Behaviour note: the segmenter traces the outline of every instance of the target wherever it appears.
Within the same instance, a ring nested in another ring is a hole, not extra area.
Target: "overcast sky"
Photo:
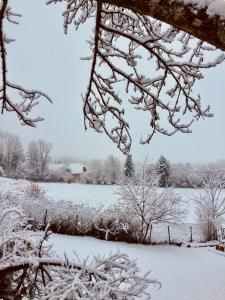
[[[15,11],[23,14],[19,26],[11,25],[7,28],[8,36],[12,38],[16,38],[16,42],[7,45],[8,74],[9,80],[29,88],[39,89],[45,92],[54,100],[53,104],[48,103],[43,99],[34,114],[44,116],[45,121],[38,123],[37,128],[32,128],[21,126],[14,113],[6,113],[0,117],[0,129],[18,134],[26,148],[30,140],[45,139],[53,144],[53,155],[58,156],[73,156],[79,158],[104,158],[111,154],[121,157],[123,156],[116,147],[106,136],[96,133],[90,129],[86,132],[83,125],[82,104],[81,93],[85,92],[89,76],[89,63],[78,58],[90,54],[88,47],[86,42],[91,34],[92,28],[91,22],[84,25],[76,32],[72,27],[67,37],[63,32],[62,5],[52,5],[47,7],[44,0],[11,0],[10,2]],[[148,152],[151,160],[157,160],[162,153],[172,162],[205,162],[225,159],[225,64],[218,67],[207,72],[205,77],[195,90],[202,95],[202,101],[204,105],[210,104],[215,117],[194,124],[192,134],[178,134],[172,137],[160,136],[155,136],[150,144],[145,146],[138,144],[142,133],[147,131],[140,112],[130,112],[128,116],[135,125],[132,131],[133,139],[132,153],[136,159],[142,160]]]

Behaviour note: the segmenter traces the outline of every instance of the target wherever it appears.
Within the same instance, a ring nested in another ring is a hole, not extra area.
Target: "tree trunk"
[[[154,18],[160,20],[173,26],[178,29],[186,32],[202,40],[207,42],[224,51],[225,51],[225,25],[224,21],[217,16],[210,18],[206,12],[207,8],[201,9],[197,9],[192,5],[186,5],[176,0],[172,1],[164,0],[104,0],[105,3],[112,4],[122,7],[130,9],[135,12],[153,17]]]

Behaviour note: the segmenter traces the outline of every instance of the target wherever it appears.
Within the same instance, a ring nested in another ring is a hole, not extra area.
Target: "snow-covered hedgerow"
[[[42,192],[36,197],[30,197],[25,188],[25,192],[21,196],[21,204],[29,220],[29,222],[34,230],[44,230],[50,220],[51,220],[51,232],[79,236],[90,236],[102,239],[116,241],[121,241],[137,243],[170,243],[177,242],[202,241],[203,239],[198,225],[192,226],[185,224],[158,223],[153,222],[150,227],[147,235],[144,241],[140,239],[142,232],[141,224],[139,218],[130,213],[120,205],[115,205],[105,209],[101,207],[97,208],[92,207],[85,204],[75,204],[68,201],[60,201],[56,202],[48,198],[44,192]],[[168,234],[168,225],[170,231]]]
[[[64,259],[55,258],[50,246],[44,242],[49,238],[49,223],[46,227],[44,232],[36,232],[32,231],[22,210],[18,207],[14,206],[10,206],[10,200],[14,200],[11,194],[0,194],[0,283],[0,299],[50,299],[54,300],[69,299],[96,299],[100,300],[115,299],[134,299],[139,296],[145,299],[150,299],[150,295],[146,292],[146,288],[151,284],[160,284],[156,281],[149,278],[148,273],[143,276],[138,275],[139,270],[135,261],[129,259],[128,255],[118,253],[105,257],[94,257],[91,262],[86,261],[80,261],[76,254],[74,260],[70,261],[65,255]]]

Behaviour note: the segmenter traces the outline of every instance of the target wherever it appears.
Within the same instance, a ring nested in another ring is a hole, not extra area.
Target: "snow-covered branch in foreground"
[[[75,259],[70,261],[66,255],[64,259],[56,258],[50,245],[46,242],[50,233],[48,225],[43,233],[37,232],[32,232],[27,226],[27,221],[19,208],[9,208],[10,200],[9,195],[1,194],[0,235],[0,298],[7,299],[19,299],[23,298],[36,299],[77,299],[96,299],[100,300],[115,299],[134,299],[139,296],[145,299],[150,299],[150,294],[146,290],[149,284],[153,284],[160,285],[157,281],[149,278],[149,273],[142,275],[138,274],[139,270],[135,260],[131,260],[126,254],[119,253],[105,257],[96,256],[90,261],[87,260],[81,261],[74,252]]]
[[[11,23],[18,24],[18,22],[14,19],[17,17],[21,17],[21,15],[14,13],[8,5],[8,0],[3,0],[5,1],[1,1],[0,8],[0,41],[1,63],[1,80],[0,91],[1,113],[5,111],[11,111],[16,112],[17,115],[22,124],[24,124],[35,127],[37,122],[44,120],[40,117],[30,117],[29,115],[32,110],[35,106],[39,104],[39,98],[42,97],[52,102],[48,95],[40,91],[31,89],[31,91],[17,84],[10,83],[7,77],[7,62],[6,58],[7,56],[6,45],[15,41],[7,37],[4,31],[4,21],[6,20]],[[21,100],[17,101],[18,96]]]
[[[105,132],[110,138],[125,153],[129,152],[131,145],[131,138],[129,130],[129,124],[125,118],[123,104],[126,100],[126,93],[129,94],[128,100],[137,110],[148,112],[149,118],[149,133],[145,138],[141,139],[141,143],[149,143],[155,133],[160,133],[166,135],[172,135],[177,132],[187,133],[191,132],[190,126],[195,120],[212,116],[208,107],[202,109],[200,96],[194,93],[193,89],[196,82],[203,78],[202,70],[214,67],[224,61],[224,55],[217,52],[215,48],[206,44],[202,41],[198,40],[187,34],[151,18],[113,5],[105,4],[99,1],[83,0],[50,0],[46,3],[66,2],[66,8],[64,12],[64,27],[66,32],[69,25],[74,22],[76,28],[95,14],[96,18],[94,36],[89,43],[93,53],[91,57],[84,58],[92,61],[89,84],[86,93],[83,97],[84,105],[85,127],[87,123],[98,132]],[[167,125],[164,124],[167,119]]]

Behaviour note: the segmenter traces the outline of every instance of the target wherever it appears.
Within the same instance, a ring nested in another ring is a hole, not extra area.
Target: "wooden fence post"
[[[149,240],[149,244],[151,244],[151,240],[152,230],[152,225],[151,223],[150,228]]]
[[[168,225],[168,237],[169,245],[171,243],[170,234],[170,227]]]
[[[193,235],[192,230],[192,226],[190,226],[190,242],[193,242]]]
[[[75,224],[75,230],[77,234],[78,232],[77,227],[78,223],[78,219],[79,217],[80,216],[76,215]]]

